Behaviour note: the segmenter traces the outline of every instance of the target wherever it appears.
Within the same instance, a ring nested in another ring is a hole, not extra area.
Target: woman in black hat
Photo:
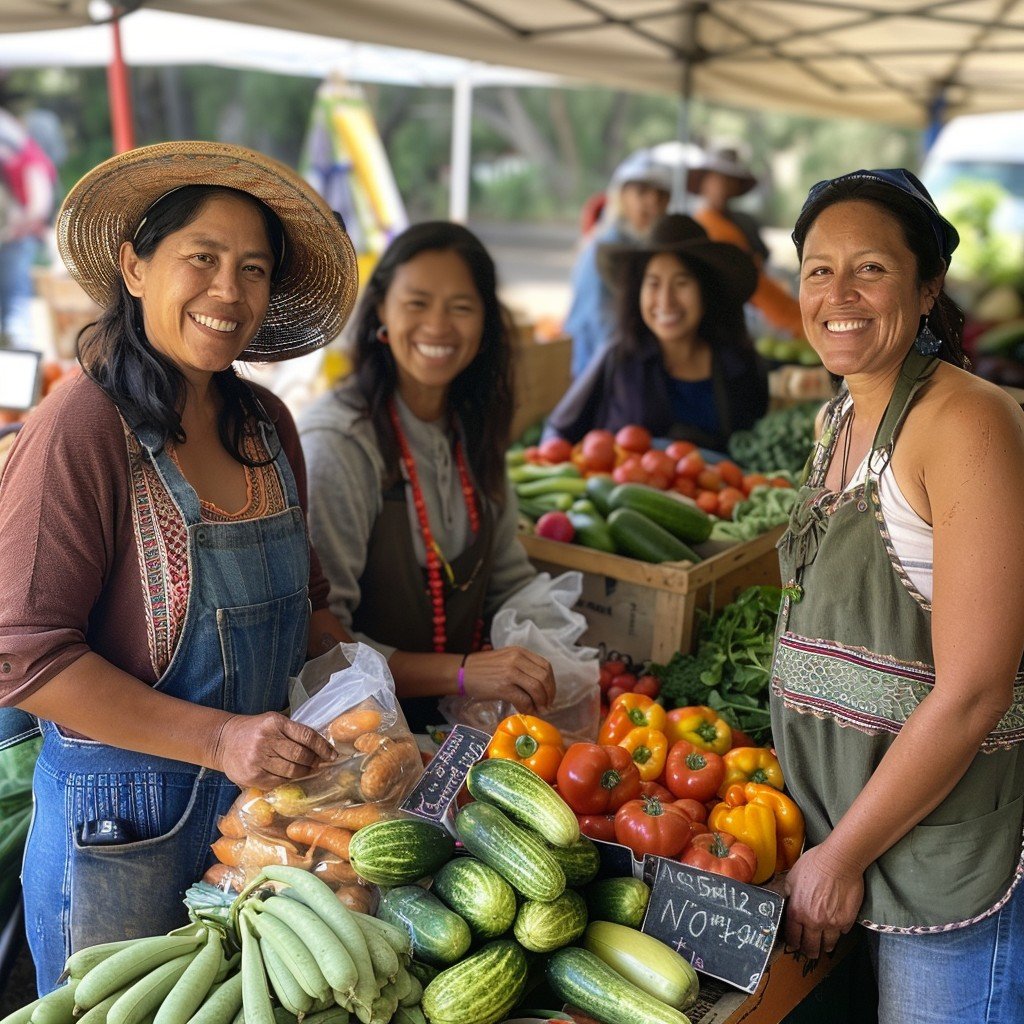
[[[642,425],[654,436],[688,440],[702,447],[723,451],[731,432],[749,427],[766,411],[768,398],[765,366],[755,352],[744,321],[743,306],[756,287],[757,271],[750,257],[735,246],[711,241],[699,224],[684,214],[669,214],[656,224],[649,241],[641,246],[604,246],[599,253],[604,272],[619,288],[616,339],[573,385],[548,419],[547,432],[575,443],[595,427],[615,431],[628,424]]]

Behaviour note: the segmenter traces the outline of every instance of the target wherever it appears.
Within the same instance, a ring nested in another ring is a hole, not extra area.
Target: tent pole
[[[682,47],[680,97],[677,118],[677,139],[685,147],[690,141],[691,128],[690,123],[690,106],[693,90],[693,70],[697,55],[697,33],[699,16],[704,9],[704,3],[690,3],[686,13],[685,26],[685,36]],[[673,163],[672,172],[672,190],[671,207],[674,212],[686,212],[690,202],[686,188],[687,168],[682,160]]]
[[[457,78],[453,87],[452,137],[451,141],[449,218],[456,223],[465,223],[468,218],[471,163],[471,138],[473,81],[472,71],[468,70]]]
[[[120,30],[120,16],[115,16],[110,21],[113,49],[113,58],[107,70],[108,90],[111,118],[114,152],[122,153],[135,147],[134,129],[128,73],[123,57]]]

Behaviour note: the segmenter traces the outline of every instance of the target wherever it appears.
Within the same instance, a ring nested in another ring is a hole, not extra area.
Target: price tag
[[[736,881],[723,875],[699,871],[665,858],[647,856],[644,870],[653,873],[652,893],[641,930],[661,940],[690,961],[694,968],[749,993],[755,991],[766,966],[781,920],[784,898],[768,889]]]
[[[491,739],[488,733],[463,725],[455,725],[427,766],[420,780],[414,789],[401,805],[401,809],[436,822],[445,823],[451,805],[464,783],[470,767],[482,757]]]

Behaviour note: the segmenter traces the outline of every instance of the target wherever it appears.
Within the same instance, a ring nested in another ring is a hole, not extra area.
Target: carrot
[[[362,734],[375,732],[380,726],[382,719],[379,711],[372,708],[361,708],[357,707],[341,714],[331,721],[327,728],[329,738],[338,743],[350,742]]]
[[[393,808],[381,803],[366,803],[345,807],[335,807],[308,811],[305,818],[322,823],[352,830],[356,830],[379,821],[394,817],[397,813]]]
[[[211,844],[212,851],[220,863],[229,867],[236,867],[240,866],[246,840],[241,838],[232,838],[224,836]]]
[[[403,777],[410,772],[422,773],[422,763],[418,749],[410,737],[396,741],[386,737],[364,761],[360,784],[363,796],[369,801],[386,800],[405,785]]]
[[[340,858],[328,857],[317,861],[312,868],[312,873],[321,879],[333,888],[338,885],[358,882],[358,875],[349,862]]]
[[[292,841],[325,850],[347,860],[352,831],[303,818],[291,822],[287,827],[287,835]]]
[[[372,898],[370,891],[364,886],[357,884],[341,885],[335,893],[338,900],[351,910],[367,914],[371,912]]]
[[[253,867],[261,868],[267,865],[276,864],[309,868],[312,857],[301,855],[296,847],[286,840],[274,841],[262,837],[254,833],[250,833],[244,842],[244,847],[239,858],[239,864],[248,870]]]
[[[222,836],[233,839],[244,839],[246,832],[246,826],[242,819],[236,802],[227,813],[219,818],[217,824],[218,829]]]
[[[241,868],[228,866],[222,863],[218,863],[211,866],[202,877],[202,881],[223,889],[241,890],[244,880],[244,872]]]

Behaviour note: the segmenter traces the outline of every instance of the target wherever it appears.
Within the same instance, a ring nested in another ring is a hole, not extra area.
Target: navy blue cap
[[[873,181],[897,189],[915,200],[926,215],[937,243],[941,257],[948,267],[952,253],[958,245],[960,240],[957,230],[948,220],[941,215],[926,188],[914,174],[902,168],[868,170],[862,169],[816,183],[810,190],[801,210],[801,214],[830,188],[841,183],[857,180]],[[795,232],[792,237],[796,243]]]

